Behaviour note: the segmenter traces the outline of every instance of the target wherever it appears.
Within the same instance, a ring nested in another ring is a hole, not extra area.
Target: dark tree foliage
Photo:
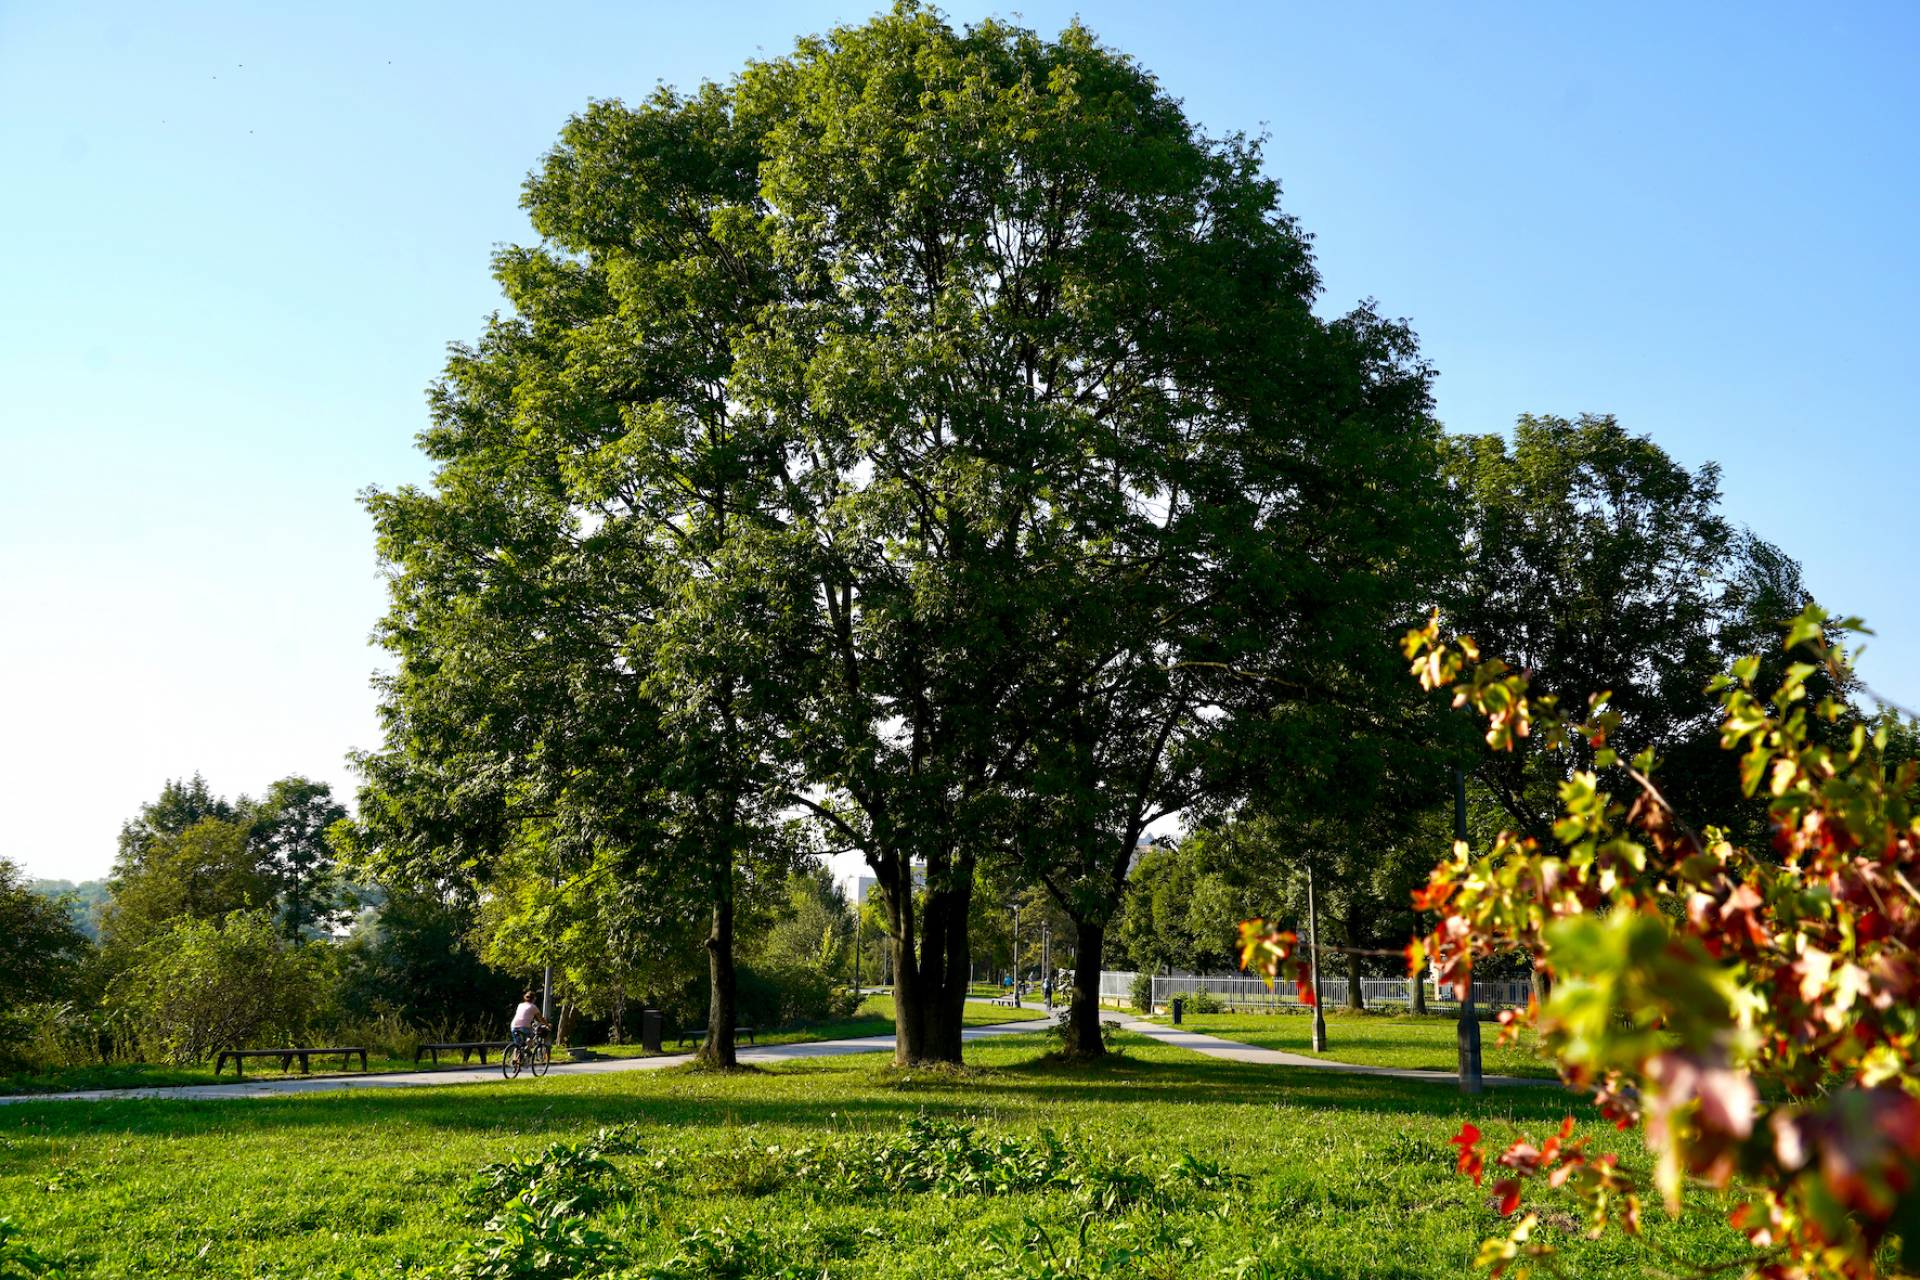
[[[1518,420],[1511,445],[1494,435],[1450,438],[1446,473],[1466,524],[1462,553],[1444,612],[1451,628],[1532,675],[1535,693],[1556,697],[1573,713],[1592,692],[1609,691],[1622,720],[1617,748],[1624,759],[1649,746],[1662,758],[1662,789],[1683,813],[1715,813],[1749,841],[1765,826],[1764,804],[1743,798],[1719,758],[1716,705],[1707,684],[1742,654],[1766,653],[1764,681],[1779,682],[1789,657],[1777,644],[1781,626],[1810,601],[1797,564],[1779,549],[1735,528],[1719,511],[1718,469],[1711,464],[1689,472],[1646,437],[1632,435],[1609,415],[1573,419],[1529,415]],[[1512,753],[1481,753],[1474,775],[1522,830],[1544,839],[1557,808],[1552,787],[1572,769],[1588,767],[1591,751],[1583,745],[1550,762],[1524,742]]]
[[[500,972],[482,963],[467,940],[475,921],[471,906],[428,893],[402,892],[388,894],[346,944],[341,1002],[351,1013],[395,1012],[418,1028],[444,1030],[452,1034],[478,1030],[498,1035],[521,989],[522,978]]]
[[[59,998],[66,993],[90,947],[86,936],[71,921],[65,901],[33,891],[18,865],[0,858],[0,1015],[20,1005]]]
[[[264,872],[272,878],[277,886],[279,915],[288,936],[295,941],[319,934],[337,920],[342,902],[327,836],[330,827],[348,817],[345,808],[335,800],[328,784],[293,775],[272,784],[267,793],[252,809],[251,842]]]

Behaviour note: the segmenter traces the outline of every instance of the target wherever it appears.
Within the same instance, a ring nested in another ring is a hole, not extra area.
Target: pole
[[[860,993],[861,985],[861,967],[862,923],[859,905],[856,900],[854,913],[856,918],[856,937],[853,952],[854,986],[856,996]]]
[[[1047,1009],[1051,1010],[1054,1004],[1053,997],[1052,971],[1050,961],[1050,922],[1043,917],[1042,928],[1042,939],[1043,947],[1042,980],[1045,987]]]
[[[552,967],[550,961],[544,966],[542,997],[542,1017],[550,1020],[552,1016],[552,1005],[551,1001],[552,987]]]
[[[1457,1027],[1458,1072],[1461,1092],[1468,1094],[1479,1094],[1483,1089],[1481,1036],[1473,999],[1471,973],[1469,969],[1465,996],[1461,999]],[[1454,796],[1454,831],[1456,842],[1467,841],[1466,796],[1463,770],[1456,764],[1451,771]]]
[[[1019,958],[1019,905],[1017,901],[1012,904],[1013,917],[1012,978],[1013,1008],[1021,1008],[1021,976]]]
[[[1314,1052],[1324,1052],[1326,1048],[1326,1027],[1321,1001],[1319,959],[1317,940],[1317,911],[1315,898],[1313,868],[1309,862],[1308,869],[1310,978],[1314,997],[1312,1019],[1311,1044]]]

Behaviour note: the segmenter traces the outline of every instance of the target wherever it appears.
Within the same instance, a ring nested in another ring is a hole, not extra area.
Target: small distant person
[[[1053,977],[1049,976],[1045,981],[1044,989],[1046,1006],[1050,1009],[1054,1006],[1055,983]]]
[[[535,1001],[535,993],[528,989],[523,994],[513,1016],[510,1027],[511,1040],[515,1047],[522,1045],[530,1032],[537,1026],[551,1026]]]

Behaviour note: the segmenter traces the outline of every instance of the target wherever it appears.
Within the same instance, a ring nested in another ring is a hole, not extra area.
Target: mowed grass
[[[631,1121],[642,1150],[616,1157],[616,1194],[579,1224],[600,1234],[580,1275],[621,1276],[1042,1277],[1092,1275],[1388,1280],[1469,1276],[1479,1241],[1503,1229],[1487,1193],[1456,1173],[1448,1137],[1470,1118],[1496,1143],[1555,1127],[1570,1103],[1555,1090],[1508,1090],[1466,1100],[1448,1087],[1217,1061],[1120,1033],[1124,1056],[1088,1069],[1049,1059],[1052,1038],[1038,1032],[969,1045],[967,1071],[894,1070],[881,1054],[819,1059],[724,1075],[679,1068],[460,1086],[236,1101],[27,1102],[0,1107],[0,1214],[14,1218],[24,1242],[78,1277],[363,1277],[438,1274],[487,1234],[462,1194],[479,1167]],[[1012,1190],[861,1190],[822,1172],[890,1143],[916,1118],[968,1124],[976,1144],[1019,1143],[1040,1151],[1051,1132],[1074,1174],[1058,1183]],[[1583,1239],[1577,1206],[1559,1192],[1544,1192],[1537,1237],[1562,1248],[1569,1275],[1647,1277],[1726,1262],[1742,1247],[1713,1195],[1677,1221],[1650,1210],[1647,1241]],[[1637,1143],[1580,1112],[1598,1142],[1644,1178],[1648,1164]]]
[[[162,1063],[116,1063],[0,1076],[0,1095],[87,1091],[99,1089],[164,1087],[231,1082],[236,1077],[231,1063],[217,1080],[211,1063],[184,1066]],[[744,1048],[892,1034],[894,1027],[894,1008],[891,996],[868,996],[850,1018],[770,1031],[739,1043]],[[1044,1011],[967,1004],[963,1014],[966,1025],[975,1026],[1044,1018]],[[373,1073],[435,1069],[430,1060],[383,1056],[378,1051],[369,1053],[368,1070]],[[646,1051],[636,1044],[581,1046],[580,1058],[646,1056]],[[246,1078],[274,1079],[283,1076],[277,1059],[250,1058],[243,1063]],[[340,1073],[340,1059],[337,1055],[309,1061],[314,1076]],[[440,1055],[440,1068],[475,1067],[481,1065],[477,1056],[462,1064],[458,1051]],[[665,1053],[692,1052],[670,1038],[664,1046]],[[553,1055],[556,1062],[570,1061],[570,1049],[560,1046]],[[488,1064],[498,1061],[498,1053],[488,1052]],[[297,1062],[286,1075],[299,1075]],[[360,1073],[357,1056],[350,1071]]]
[[[1457,1070],[1457,1024],[1453,1018],[1429,1015],[1421,1017],[1395,1013],[1361,1013],[1327,1009],[1327,1050],[1316,1054],[1311,1047],[1311,1018],[1306,1012],[1184,1014],[1182,1029],[1267,1048],[1360,1065],[1451,1071]],[[1553,1079],[1558,1075],[1552,1064],[1534,1055],[1532,1032],[1524,1030],[1515,1045],[1501,1046],[1498,1023],[1480,1023],[1483,1071],[1487,1074]],[[1158,1015],[1153,1021],[1165,1024],[1171,1019]]]

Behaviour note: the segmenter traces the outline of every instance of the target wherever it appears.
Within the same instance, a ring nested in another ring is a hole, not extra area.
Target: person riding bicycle
[[[550,1027],[551,1025],[535,1002],[535,993],[528,989],[523,994],[511,1020],[510,1031],[512,1043],[516,1049],[522,1046],[536,1026]]]

